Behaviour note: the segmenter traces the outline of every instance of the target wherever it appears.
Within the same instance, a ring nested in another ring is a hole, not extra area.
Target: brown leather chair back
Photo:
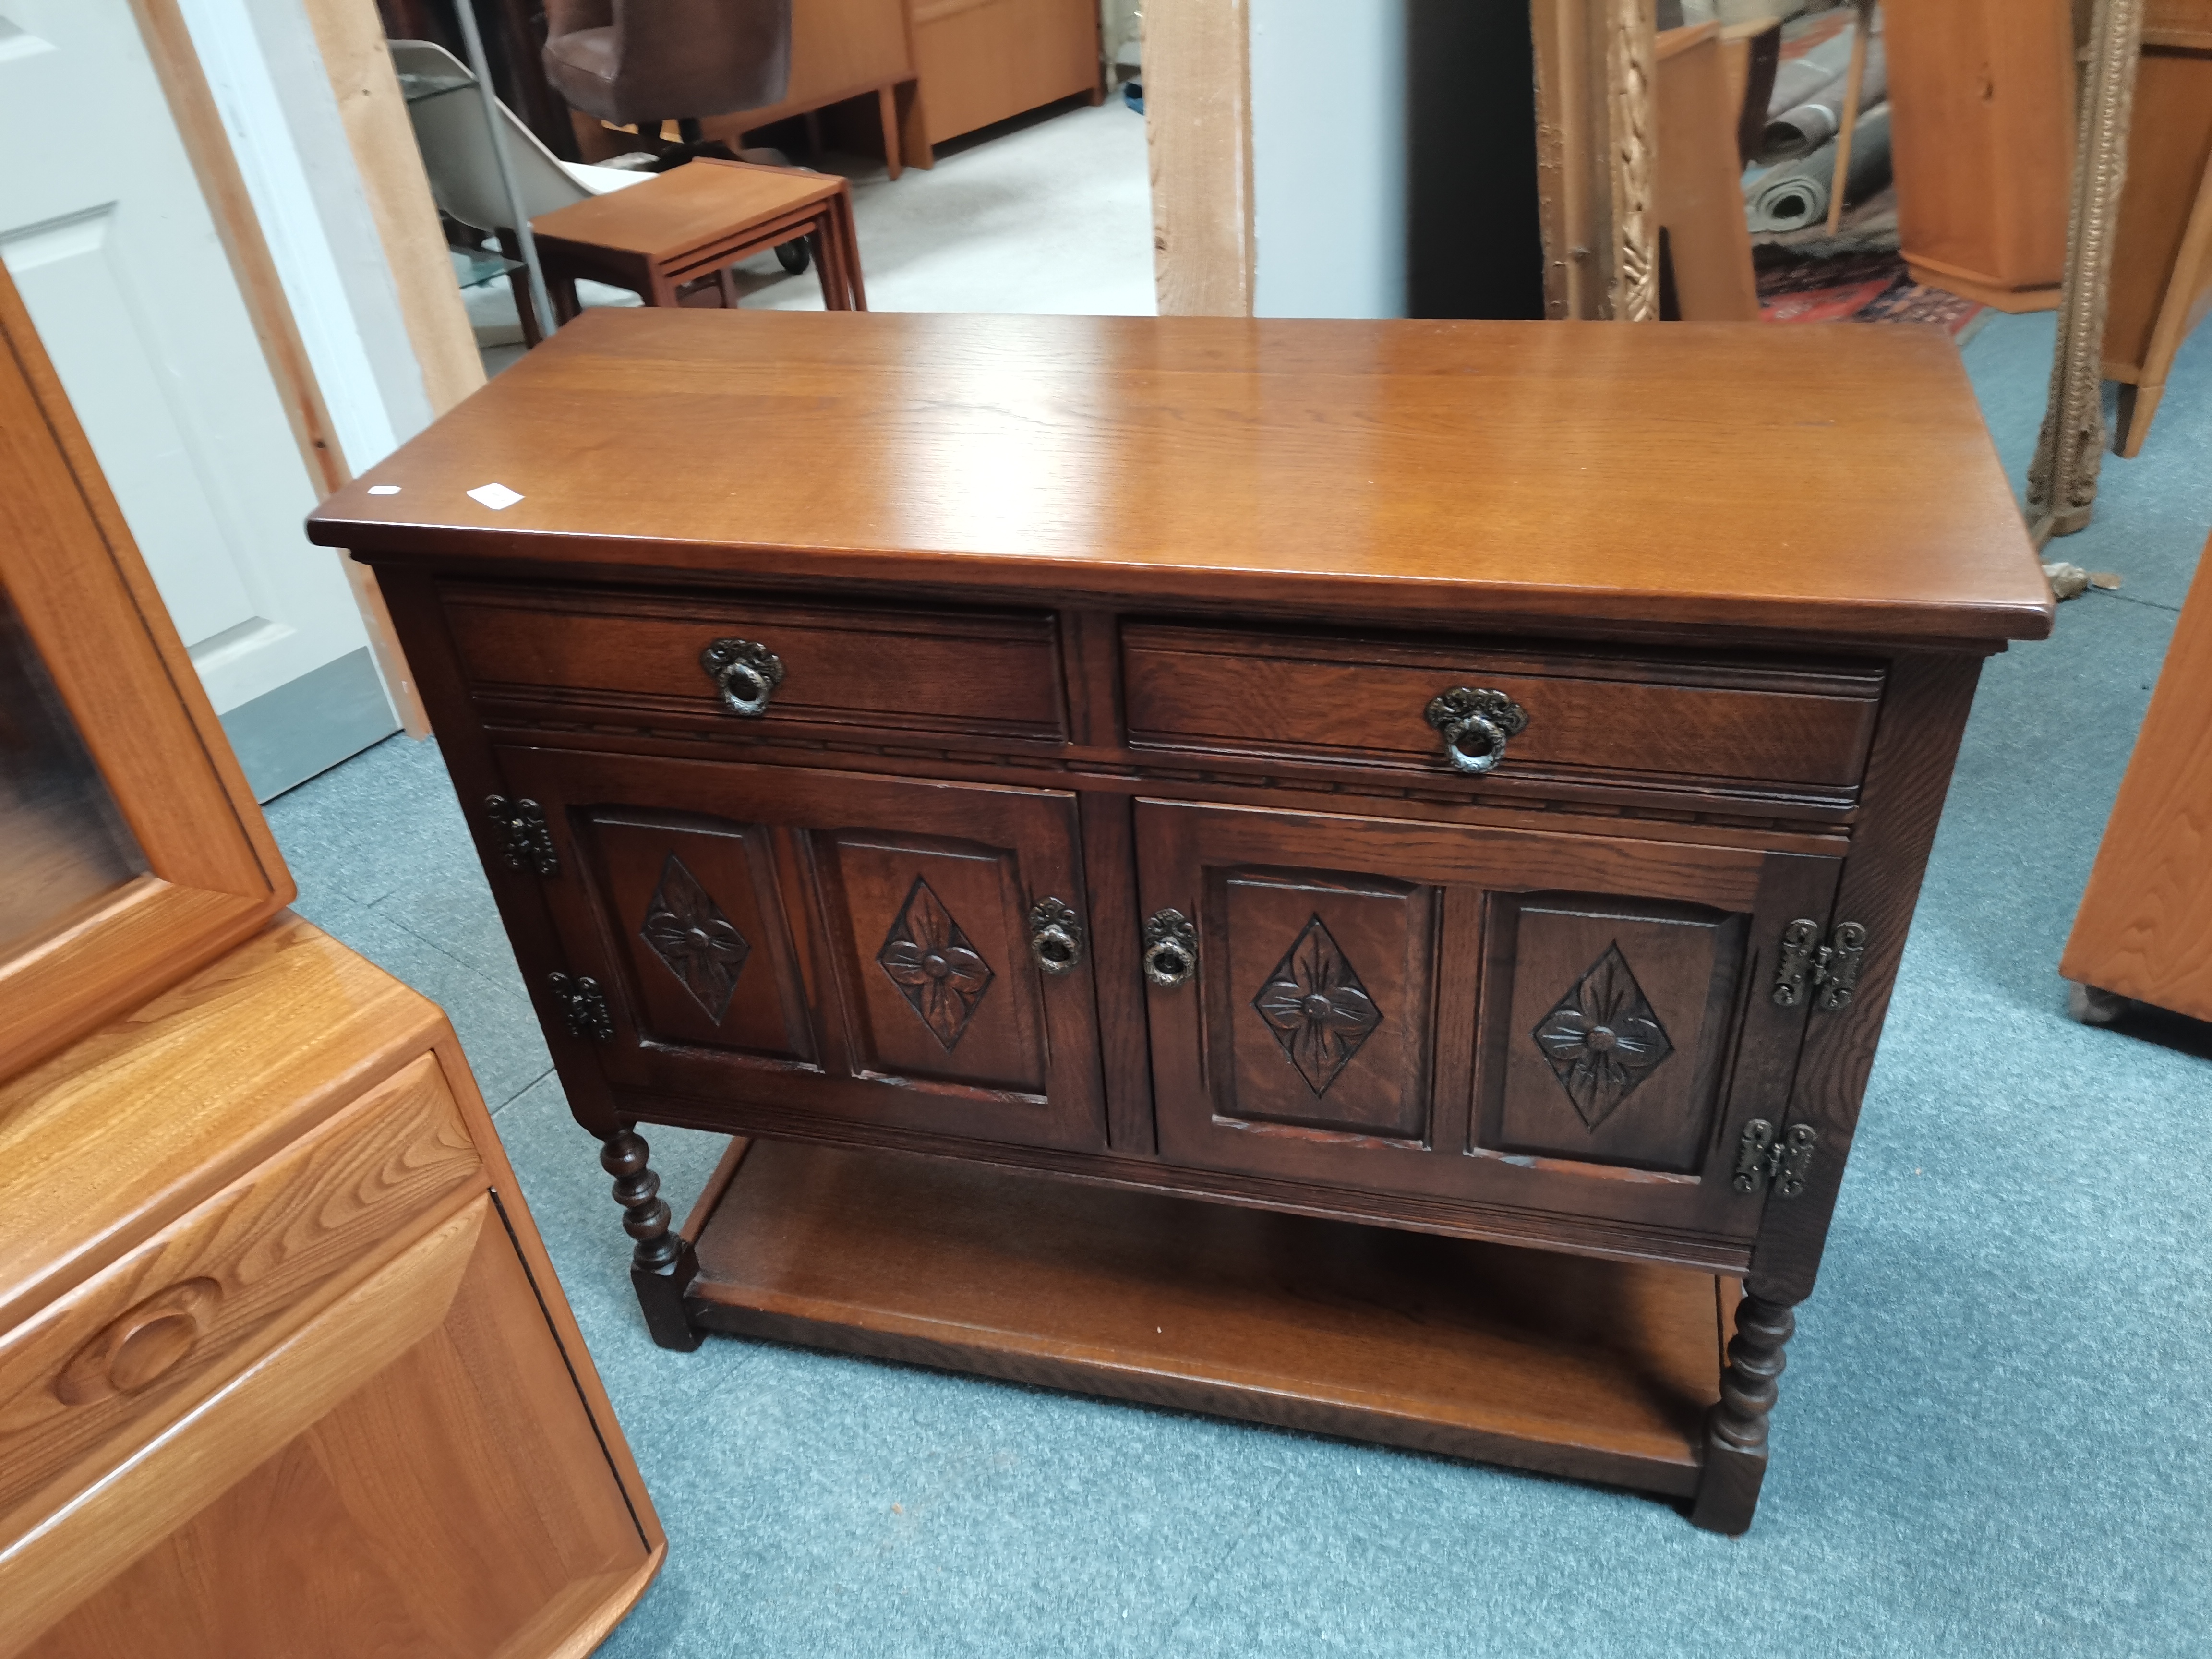
[[[783,98],[788,82],[793,0],[546,0],[548,38],[542,58],[549,82],[576,108],[605,121],[625,125],[715,115],[771,105]]]

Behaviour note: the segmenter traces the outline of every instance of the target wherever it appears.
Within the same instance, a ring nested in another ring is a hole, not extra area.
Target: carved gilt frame
[[[2047,407],[2027,486],[2031,532],[2038,545],[2087,527],[2092,515],[2106,434],[2102,406],[2103,351],[2112,245],[2117,230],[2143,20],[2143,0],[2095,0],[2077,100],[2077,143],[2064,274]]]
[[[1654,107],[1656,37],[1655,0],[1530,0],[1536,81],[1539,181],[1547,317],[1656,321],[1659,315],[1657,228],[1653,210]]]

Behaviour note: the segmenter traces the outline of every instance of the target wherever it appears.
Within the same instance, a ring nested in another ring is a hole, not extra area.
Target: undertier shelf
[[[699,1272],[688,1293],[693,1318],[707,1328],[1459,1456],[1683,1498],[1695,1490],[1707,1409],[1716,1400],[1737,1282],[1680,1268],[1606,1261],[1071,1182],[950,1161],[786,1143],[751,1143],[696,1243]]]

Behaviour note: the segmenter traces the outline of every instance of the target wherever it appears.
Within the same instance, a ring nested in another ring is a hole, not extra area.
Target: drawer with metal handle
[[[1143,755],[1183,753],[1243,761],[1267,772],[1386,772],[1539,788],[1563,786],[1755,797],[1772,804],[1849,807],[1864,769],[1885,678],[1881,663],[1611,652],[1306,634],[1145,623],[1125,626],[1122,641],[1128,743]]]
[[[440,588],[446,620],[474,702],[491,723],[690,731],[709,738],[769,739],[787,730],[836,743],[934,748],[978,739],[1060,744],[1066,734],[1056,622],[1046,612],[870,608],[726,595],[608,595],[588,590],[463,583]]]

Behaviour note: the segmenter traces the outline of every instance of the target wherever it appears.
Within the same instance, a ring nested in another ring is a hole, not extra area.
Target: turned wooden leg
[[[1784,1346],[1794,1332],[1794,1315],[1790,1306],[1747,1293],[1737,1307],[1735,1334],[1727,1350],[1729,1362],[1720,1381],[1720,1399],[1708,1414],[1704,1469],[1689,1518],[1698,1528],[1739,1535],[1751,1527],[1768,1460],[1768,1418],[1777,1399],[1778,1380],[1785,1366]]]
[[[649,1145],[632,1129],[624,1129],[605,1139],[600,1158],[603,1168],[614,1177],[612,1196],[623,1206],[623,1229],[635,1241],[630,1275],[650,1334],[658,1346],[683,1352],[696,1350],[704,1334],[691,1325],[684,1306],[684,1294],[697,1269],[690,1243],[672,1229],[670,1206],[659,1195],[659,1176],[648,1167]]]

